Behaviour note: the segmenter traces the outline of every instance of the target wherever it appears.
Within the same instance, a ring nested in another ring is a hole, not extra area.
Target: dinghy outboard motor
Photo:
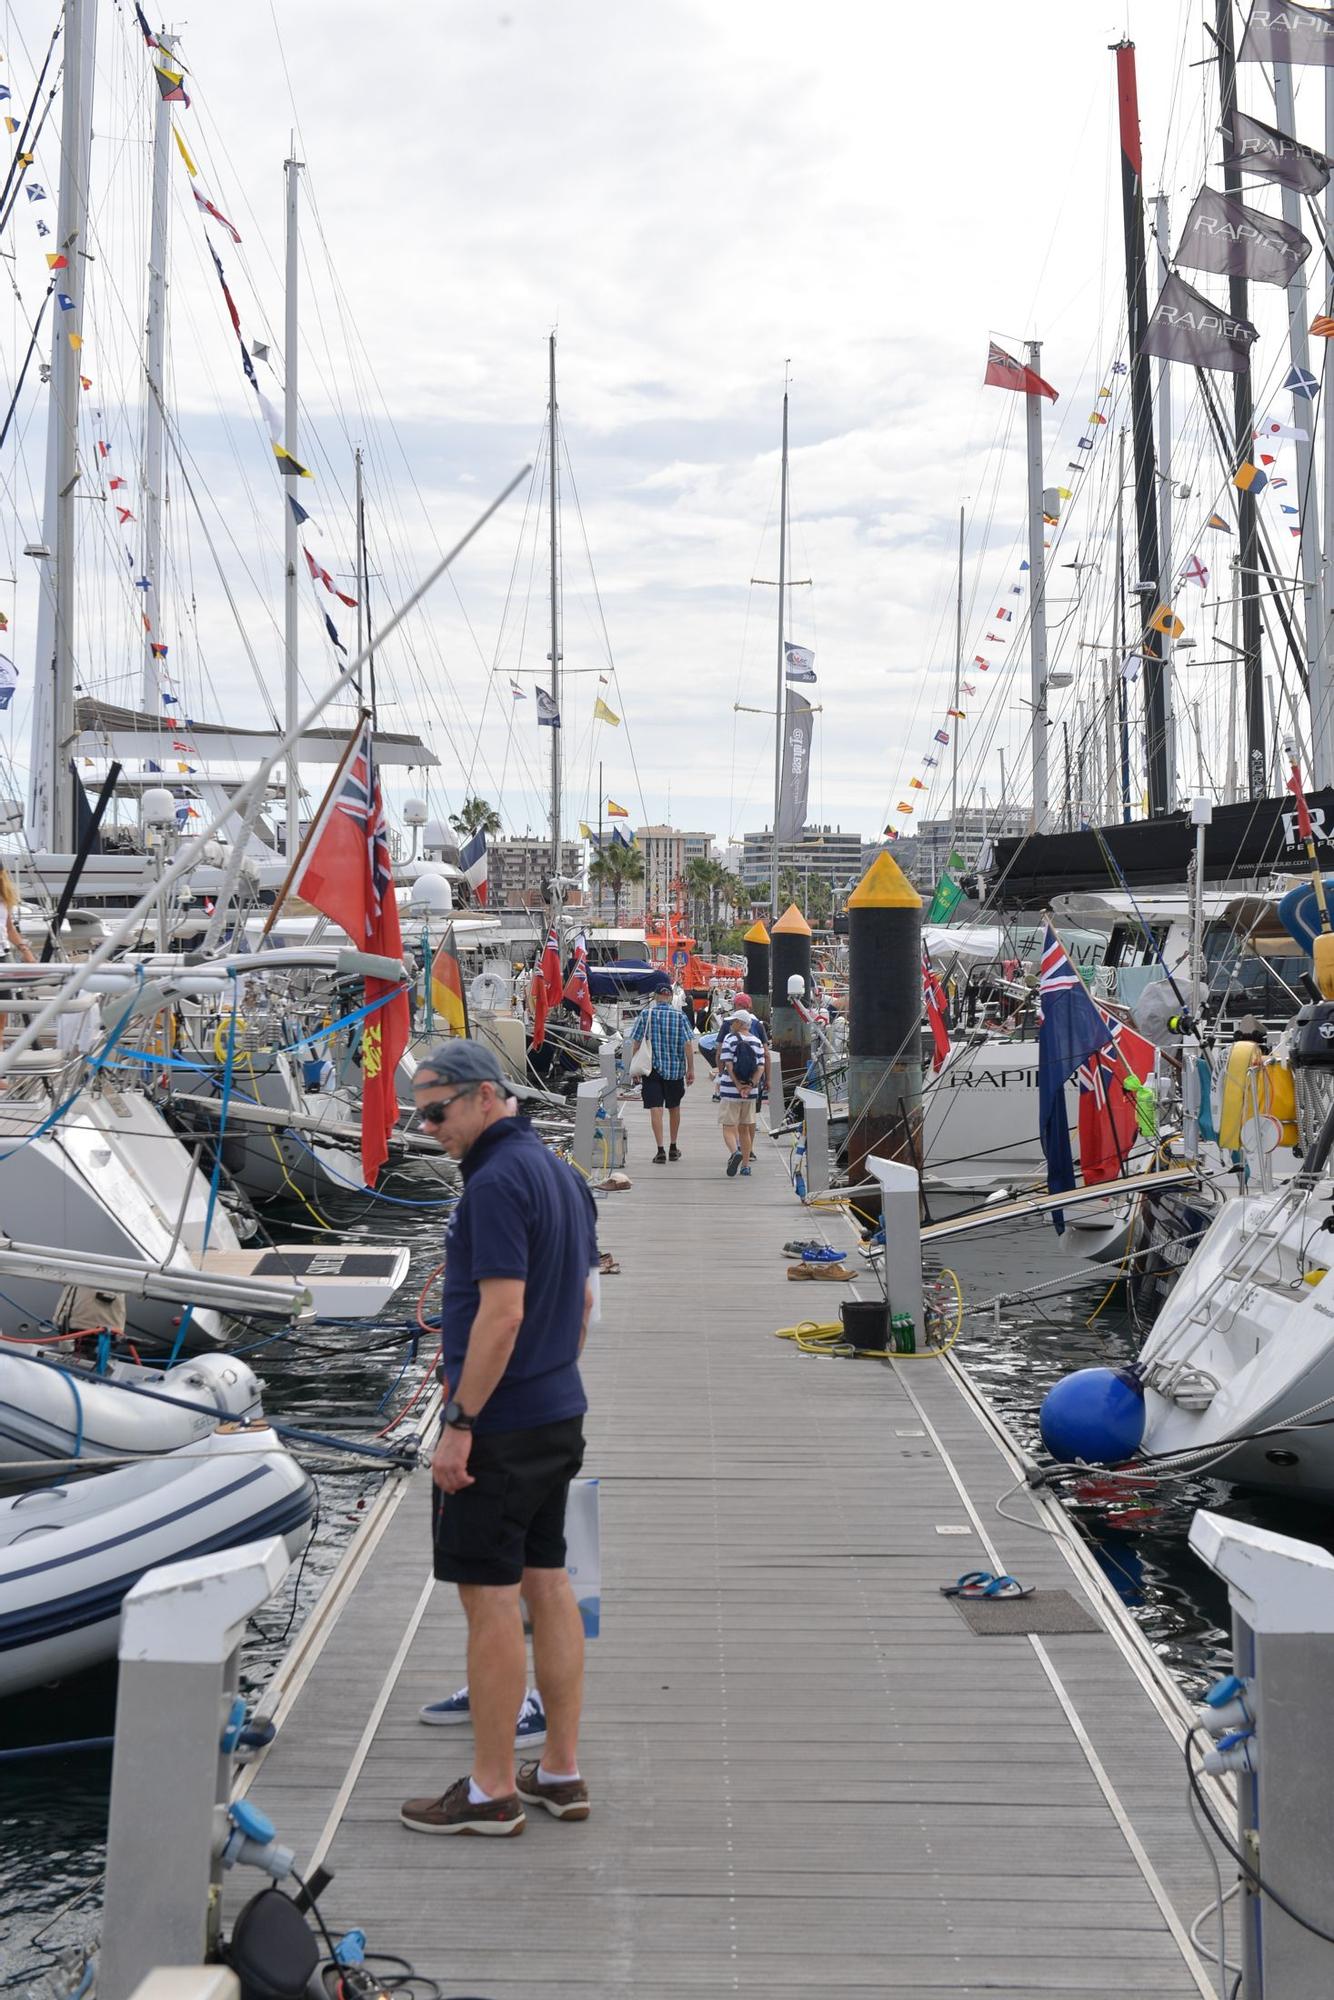
[[[1293,1070],[1334,1071],[1334,1000],[1324,999],[1302,1007],[1296,1018],[1293,1045],[1289,1060]],[[1334,1104],[1330,1105],[1320,1130],[1302,1162],[1301,1179],[1313,1178],[1323,1170],[1334,1149]]]
[[[1289,1059],[1294,1068],[1334,1070],[1334,1000],[1322,1000],[1302,1008],[1298,1013],[1293,1047]]]

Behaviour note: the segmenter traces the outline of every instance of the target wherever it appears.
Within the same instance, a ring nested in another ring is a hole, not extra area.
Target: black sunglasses
[[[478,1086],[474,1084],[460,1089],[447,1098],[431,1102],[419,1107],[418,1113],[421,1124],[439,1124],[444,1122],[450,1108],[459,1100],[472,1094]]]

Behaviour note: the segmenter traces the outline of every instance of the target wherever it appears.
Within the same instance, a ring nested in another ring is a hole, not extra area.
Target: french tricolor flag
[[[479,906],[485,906],[487,902],[487,879],[488,875],[486,837],[484,831],[480,830],[461,847],[459,865],[471,890],[474,902]]]

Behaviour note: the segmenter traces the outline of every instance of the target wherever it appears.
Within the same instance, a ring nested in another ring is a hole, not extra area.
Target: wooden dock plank
[[[603,1283],[604,1320],[589,1342],[589,1470],[602,1480],[604,1635],[590,1644],[583,1768],[594,1793],[593,1819],[565,1827],[534,1813],[519,1841],[422,1840],[397,1822],[402,1796],[443,1786],[468,1767],[470,1731],[421,1728],[416,1710],[463,1680],[463,1623],[450,1591],[434,1591],[395,1675],[389,1673],[429,1575],[427,1477],[417,1474],[257,1775],[253,1794],[305,1860],[321,1837],[373,1702],[387,1698],[329,1845],[328,1915],[453,1986],[505,1999],[744,1992],[923,1995],[1190,1996],[1201,1990],[1145,1874],[1155,1868],[1188,1919],[1212,1893],[1172,1764],[1180,1749],[1111,1634],[977,1639],[938,1588],[962,1568],[992,1567],[987,1538],[1028,1581],[1084,1592],[1058,1542],[999,1521],[992,1509],[1015,1475],[954,1371],[937,1361],[845,1362],[803,1355],[772,1332],[806,1317],[834,1319],[845,1286],[788,1284],[782,1240],[814,1233],[768,1143],[751,1181],[727,1180],[711,1105],[700,1091],[688,1102],[681,1164],[653,1167],[633,1109],[632,1189],[601,1202],[600,1235],[623,1269]]]

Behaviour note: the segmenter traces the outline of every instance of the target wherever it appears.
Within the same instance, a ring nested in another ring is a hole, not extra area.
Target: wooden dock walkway
[[[562,1825],[535,1811],[517,1841],[426,1840],[399,1825],[397,1804],[467,1770],[471,1732],[422,1728],[416,1710],[463,1680],[463,1623],[451,1590],[429,1586],[427,1474],[414,1476],[314,1658],[288,1690],[280,1736],[254,1775],[253,1794],[307,1867],[314,1853],[337,1871],[326,1913],[440,1980],[444,1994],[654,2000],[726,1993],[1081,1996],[1214,1994],[1185,1929],[1214,1889],[1187,1816],[1178,1719],[1147,1651],[1076,1549],[998,1518],[992,1507],[1017,1473],[959,1372],[940,1360],[844,1361],[803,1356],[771,1331],[805,1316],[832,1320],[848,1287],[788,1283],[782,1241],[815,1232],[793,1197],[776,1144],[762,1139],[753,1178],[728,1181],[706,1083],[688,1097],[681,1164],[653,1167],[645,1115],[630,1108],[633,1188],[601,1202],[601,1243],[619,1258],[587,1356],[590,1472],[603,1481],[603,1635],[590,1644],[583,1765],[595,1806],[586,1825]],[[1043,1638],[975,1636],[937,1586],[968,1568],[1010,1569],[1039,1586],[1068,1589],[1096,1611],[1098,1630]]]

